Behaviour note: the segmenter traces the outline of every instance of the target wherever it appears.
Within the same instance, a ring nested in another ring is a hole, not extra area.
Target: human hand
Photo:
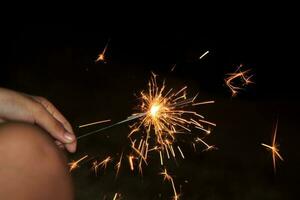
[[[75,152],[77,143],[73,130],[70,124],[62,114],[57,110],[53,104],[43,97],[33,96],[2,88],[0,88],[0,122],[9,121],[18,121],[30,123],[35,124],[39,126],[45,130],[55,139],[55,143],[60,147],[64,147],[70,152]]]

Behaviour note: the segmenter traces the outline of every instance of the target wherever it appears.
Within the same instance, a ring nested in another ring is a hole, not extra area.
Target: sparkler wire
[[[103,131],[114,127],[118,125],[120,125],[127,122],[137,119],[146,115],[148,113],[142,113],[135,115],[131,116],[124,120],[120,121],[116,123],[102,128],[91,132],[85,134],[78,137],[77,136],[77,140],[78,140],[85,137],[90,136],[90,135],[98,133]]]

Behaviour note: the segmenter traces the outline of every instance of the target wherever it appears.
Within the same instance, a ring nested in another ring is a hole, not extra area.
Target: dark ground
[[[299,113],[299,87],[296,66],[288,64],[282,54],[283,45],[287,43],[286,38],[266,29],[258,31],[240,30],[224,34],[207,35],[195,30],[177,31],[172,30],[164,31],[146,30],[109,32],[104,27],[65,25],[35,25],[31,24],[5,28],[1,49],[6,52],[2,54],[0,77],[1,86],[29,93],[44,96],[53,102],[65,115],[75,128],[80,124],[109,118],[116,122],[130,115],[137,102],[134,94],[145,88],[151,71],[155,72],[168,80],[167,84],[173,87],[178,87],[187,84],[192,95],[200,91],[199,100],[216,99],[216,104],[203,106],[201,112],[210,120],[217,123],[217,127],[206,141],[219,147],[218,151],[203,152],[199,151],[195,153],[187,145],[184,149],[187,158],[168,168],[174,177],[178,190],[181,184],[182,199],[190,200],[207,199],[296,199],[296,194],[299,187]],[[171,199],[172,191],[169,183],[162,182],[163,178],[157,175],[160,168],[155,167],[156,159],[146,170],[143,177],[126,169],[121,169],[120,177],[115,180],[113,167],[109,166],[107,170],[96,177],[90,171],[88,165],[84,165],[73,173],[77,199],[105,199],[112,199],[115,192],[121,192],[124,200],[149,199]],[[86,154],[102,158],[108,154],[114,154],[127,145],[126,135],[129,129],[126,124],[106,131],[102,134],[93,136],[79,141],[77,154],[69,156],[71,160]],[[224,74],[233,71],[240,62],[253,69],[255,84],[235,98],[231,98],[230,94],[223,82]],[[278,141],[284,162],[278,162],[277,174],[273,173],[271,154],[260,145],[261,142],[270,143],[277,114],[279,118],[278,131]],[[95,64],[94,60],[105,45],[108,38],[112,38],[107,52],[108,64]],[[211,52],[201,61],[196,59],[207,50]],[[173,73],[169,72],[173,63],[178,63]],[[84,134],[85,130],[76,130],[77,135]],[[89,130],[99,128],[95,126]]]

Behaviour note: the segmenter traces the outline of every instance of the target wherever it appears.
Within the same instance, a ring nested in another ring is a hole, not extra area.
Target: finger
[[[55,143],[59,148],[63,150],[64,148],[65,150],[64,144],[57,140],[56,139]]]
[[[63,124],[64,128],[70,133],[71,133],[76,137],[70,124],[66,119],[58,110],[52,103],[43,97],[33,96],[32,96],[35,100],[41,104],[53,117]],[[71,152],[75,152],[76,150],[77,143],[76,140],[73,143],[69,144],[65,144],[66,149]]]
[[[73,144],[64,144],[61,142],[57,140],[56,139],[55,143],[59,148],[63,150],[67,149],[69,152],[73,153],[77,150],[76,149]]]
[[[69,144],[65,146],[70,152],[74,152],[76,149],[76,139],[74,135],[66,130],[61,123],[52,116],[41,104],[37,103],[33,106],[33,117],[36,123],[47,131],[56,139],[65,144]]]
[[[61,114],[57,108],[49,101],[46,98],[37,96],[32,96],[35,100],[45,107],[46,110],[56,119],[63,124],[64,128],[70,132],[70,133],[74,133],[72,127],[65,117]]]
[[[69,144],[65,144],[64,147],[71,153],[75,153],[76,151],[77,146],[77,142],[75,139],[75,142]]]

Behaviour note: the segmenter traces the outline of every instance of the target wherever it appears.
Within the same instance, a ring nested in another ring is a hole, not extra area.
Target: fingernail
[[[68,132],[65,132],[64,137],[66,142],[68,143],[72,143],[74,140],[74,136]]]

